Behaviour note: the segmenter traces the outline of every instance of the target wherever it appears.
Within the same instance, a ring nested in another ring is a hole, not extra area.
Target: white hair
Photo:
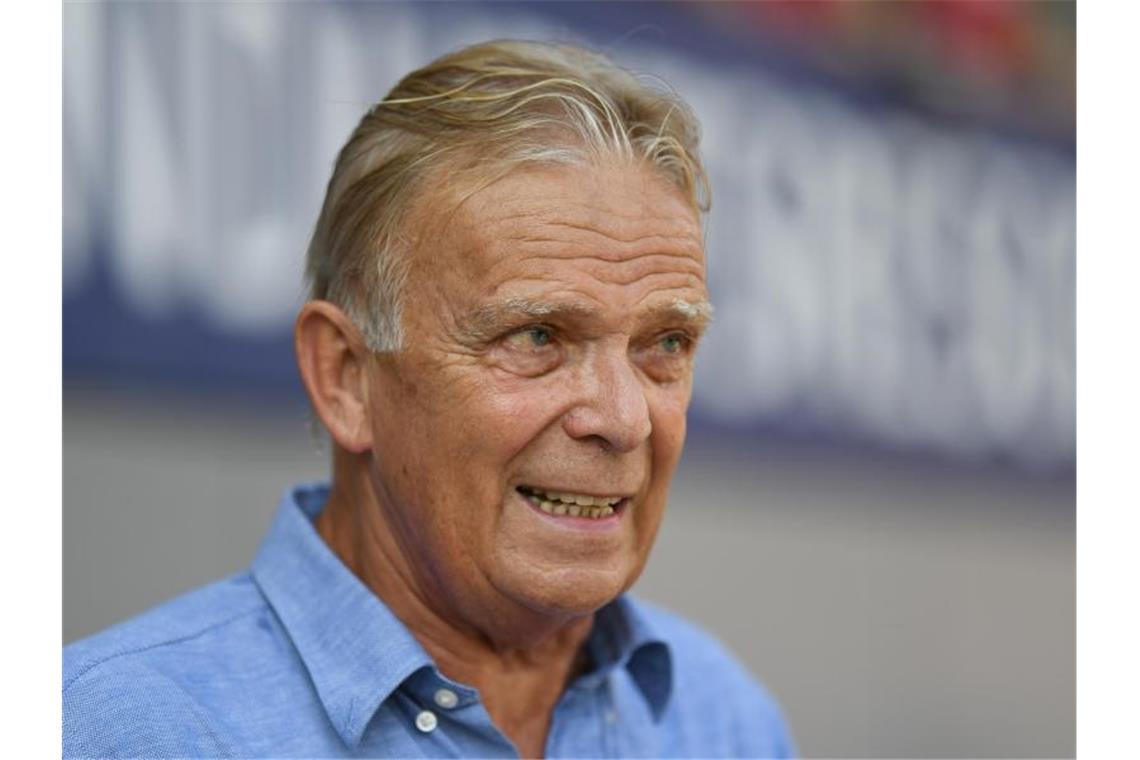
[[[699,126],[690,108],[673,91],[647,84],[600,55],[569,45],[497,40],[464,48],[409,74],[365,115],[339,154],[308,251],[306,272],[312,298],[329,300],[346,310],[373,351],[398,351],[402,347],[401,296],[408,271],[405,241],[400,238],[401,222],[422,188],[424,178],[445,167],[459,175],[475,177],[482,186],[524,164],[583,164],[610,161],[642,162],[671,180],[699,212],[708,211],[708,181],[698,154]]]

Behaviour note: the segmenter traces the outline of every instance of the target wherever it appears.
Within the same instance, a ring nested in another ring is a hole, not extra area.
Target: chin
[[[524,577],[504,578],[500,589],[523,605],[541,614],[553,617],[583,617],[591,614],[615,599],[636,580],[627,571],[615,569],[611,570],[571,567],[540,571],[533,567]]]

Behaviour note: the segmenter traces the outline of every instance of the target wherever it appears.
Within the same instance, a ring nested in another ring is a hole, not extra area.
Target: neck
[[[367,456],[338,451],[334,457],[334,483],[328,502],[316,521],[316,530],[352,572],[376,594],[417,639],[446,677],[477,689],[485,707],[497,727],[514,742],[522,757],[542,756],[553,710],[566,685],[584,668],[583,645],[592,628],[593,617],[552,620],[502,600],[488,600],[486,618],[474,620],[446,604],[449,597],[406,551],[384,516],[382,500],[368,472]]]

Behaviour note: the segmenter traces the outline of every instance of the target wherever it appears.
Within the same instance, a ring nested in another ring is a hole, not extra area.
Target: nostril
[[[614,451],[614,446],[608,439],[601,435],[592,434],[584,438],[583,441],[587,443],[596,445],[604,451],[608,453]]]

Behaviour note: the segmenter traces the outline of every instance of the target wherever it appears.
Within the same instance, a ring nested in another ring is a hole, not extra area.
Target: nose
[[[640,377],[625,351],[602,351],[582,366],[576,381],[579,386],[578,402],[563,416],[563,428],[570,437],[579,440],[596,440],[609,450],[619,452],[630,452],[647,440],[652,429],[648,399]]]

